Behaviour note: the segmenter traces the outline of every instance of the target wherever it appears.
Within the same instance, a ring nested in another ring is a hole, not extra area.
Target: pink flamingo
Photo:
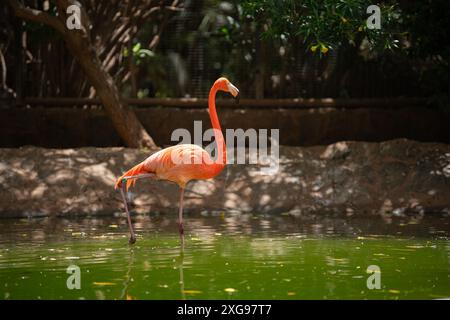
[[[115,187],[120,189],[126,212],[130,231],[130,236],[129,243],[133,244],[136,240],[135,234],[133,229],[126,199],[126,193],[129,187],[134,184],[137,179],[146,178],[158,180],[166,180],[174,182],[178,184],[180,188],[179,209],[179,230],[181,237],[184,233],[183,220],[183,201],[186,184],[191,180],[206,179],[212,178],[219,174],[224,168],[226,164],[226,146],[220,125],[216,110],[215,101],[215,96],[218,91],[223,91],[231,93],[233,97],[237,97],[239,90],[227,79],[221,76],[213,85],[210,91],[208,101],[208,107],[217,145],[218,155],[215,161],[210,157],[207,151],[196,145],[190,144],[184,144],[172,146],[159,151],[155,153],[123,174],[116,182]]]

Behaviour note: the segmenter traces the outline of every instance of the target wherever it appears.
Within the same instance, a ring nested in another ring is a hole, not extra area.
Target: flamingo
[[[129,187],[135,184],[136,180],[146,178],[157,180],[167,180],[178,184],[180,189],[178,222],[180,235],[182,238],[184,234],[183,219],[183,202],[185,189],[188,182],[192,180],[205,179],[210,179],[218,175],[224,168],[226,164],[226,146],[220,125],[216,110],[215,101],[216,93],[219,91],[229,92],[233,97],[237,97],[239,91],[228,79],[221,77],[215,81],[210,91],[208,99],[208,106],[210,118],[214,132],[215,140],[217,144],[217,159],[213,161],[208,152],[199,146],[192,144],[180,144],[163,149],[151,155],[143,161],[124,173],[117,181],[114,188],[120,190],[127,217],[130,234],[129,244],[133,244],[137,241],[132,225],[126,197]]]

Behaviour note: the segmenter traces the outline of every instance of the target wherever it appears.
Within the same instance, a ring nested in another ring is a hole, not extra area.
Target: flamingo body
[[[189,144],[182,144],[169,147],[161,150],[151,155],[141,163],[125,173],[116,183],[116,187],[121,187],[122,177],[129,176],[134,176],[138,174],[144,174],[153,173],[157,179],[171,181],[178,184],[183,189],[189,181],[201,179],[211,179],[220,173],[226,164],[215,163],[204,149],[197,145]],[[127,182],[127,190],[135,181],[135,179],[129,179]]]
[[[207,151],[196,145],[190,144],[184,144],[172,146],[159,151],[149,156],[149,157],[126,172],[117,180],[115,187],[120,188],[127,216],[131,234],[130,243],[134,243],[136,240],[132,226],[125,195],[129,187],[134,184],[137,179],[144,178],[149,178],[172,181],[178,184],[181,190],[180,195],[179,221],[180,235],[184,233],[182,220],[183,212],[183,203],[184,191],[187,183],[192,180],[205,179],[213,178],[221,172],[225,166],[226,162],[226,147],[216,111],[215,98],[217,91],[221,91],[230,92],[235,98],[240,91],[225,78],[219,78],[213,85],[210,91],[208,101],[208,105],[212,127],[213,127],[218,148],[217,159],[213,160],[210,156]]]

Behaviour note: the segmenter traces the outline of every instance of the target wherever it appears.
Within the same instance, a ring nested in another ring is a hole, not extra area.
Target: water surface
[[[181,246],[174,217],[153,215],[133,217],[138,236],[135,246],[127,245],[127,227],[125,218],[91,218],[77,219],[49,218],[24,220],[0,219],[0,299],[432,299],[450,297],[450,259],[449,216],[406,217],[391,219],[322,217],[308,218],[284,216],[218,214],[214,215],[188,215],[186,219],[186,234],[184,248]],[[366,271],[369,264],[380,267],[381,289],[368,290],[366,282],[369,275]],[[69,265],[79,266],[81,273],[81,289],[68,290],[66,283],[70,275],[66,272]]]

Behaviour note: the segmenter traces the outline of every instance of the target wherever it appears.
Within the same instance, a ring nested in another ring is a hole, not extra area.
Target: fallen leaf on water
[[[114,224],[112,224],[108,226],[110,227],[108,228],[118,228],[118,225]]]
[[[116,283],[108,282],[93,282],[94,285],[101,286],[111,286],[116,285]]]
[[[346,262],[349,260],[345,258],[331,258],[331,260],[338,262]]]
[[[390,291],[389,289],[389,293],[398,294],[401,292],[398,290],[391,289]]]
[[[296,292],[287,292],[288,297],[289,296],[293,296],[296,295]]]
[[[420,245],[413,245],[409,246],[406,246],[406,248],[410,248],[415,249],[426,248],[424,246]]]
[[[198,294],[202,293],[202,291],[196,290],[183,290],[181,291],[185,294]]]
[[[72,232],[71,235],[74,236],[83,236],[81,237],[86,236],[86,233],[84,232]]]
[[[369,237],[359,236],[358,235],[357,240],[376,240],[376,238],[374,237]]]
[[[135,300],[132,296],[127,294],[126,296],[126,300]]]
[[[232,288],[225,288],[224,291],[229,293],[233,293],[237,291],[236,289]]]
[[[101,235],[99,236],[94,236],[91,238],[96,239],[103,239],[107,237],[106,235]]]

